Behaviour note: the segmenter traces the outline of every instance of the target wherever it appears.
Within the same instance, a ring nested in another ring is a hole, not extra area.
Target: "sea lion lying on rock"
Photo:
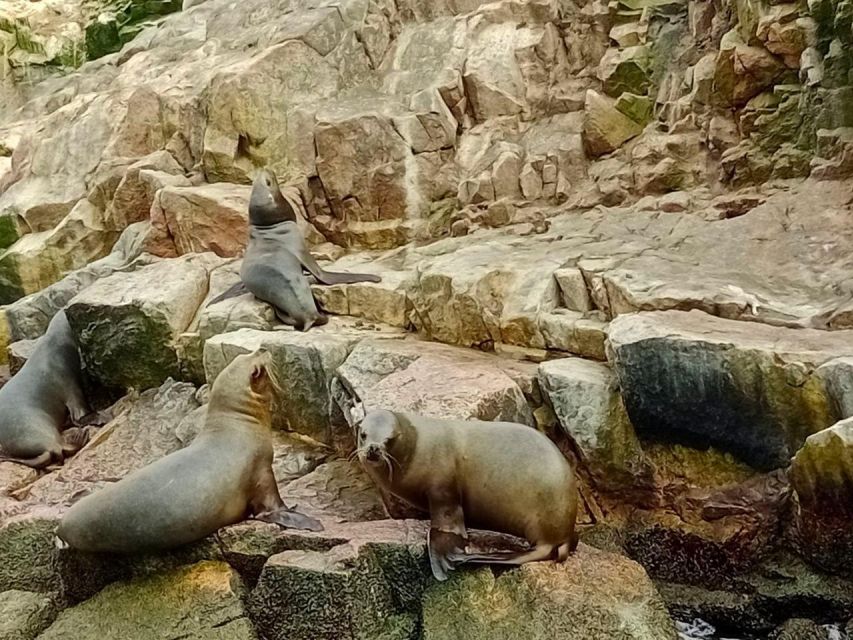
[[[439,580],[446,580],[450,571],[460,564],[470,562],[515,565],[552,558],[562,562],[576,549],[578,541],[575,529],[578,501],[575,475],[569,463],[553,442],[537,430],[521,424],[472,420],[439,420],[412,414],[378,410],[369,411],[359,422],[351,407],[343,407],[357,427],[357,455],[365,470],[380,487],[417,508],[429,512],[432,521],[428,536],[428,552],[433,575]],[[465,552],[468,539],[466,526],[510,534],[524,538],[535,546],[532,550],[524,552],[498,552],[475,554]]]
[[[371,274],[346,273],[326,271],[321,268],[308,250],[302,233],[297,225],[296,213],[282,194],[274,174],[266,169],[259,171],[254,181],[249,206],[250,227],[248,244],[241,268],[241,282],[208,303],[212,304],[248,291],[260,299],[273,305],[277,316],[284,323],[302,331],[324,324],[329,320],[319,311],[310,288],[309,279],[303,273],[303,268],[319,283],[329,285],[362,282],[380,282],[381,277]]]
[[[52,319],[45,334],[39,339],[31,356],[17,374],[0,389],[0,446],[5,455],[0,460],[13,461],[38,469],[61,462],[84,446],[89,436],[88,431],[82,427],[86,416],[91,415],[83,391],[83,384],[79,352],[64,311],[59,311]],[[69,418],[74,426],[61,432]]]
[[[59,546],[69,546],[83,551],[129,553],[172,548],[201,539],[223,527],[243,520],[248,516],[285,527],[318,531],[323,529],[321,523],[286,506],[281,498],[272,469],[273,455],[270,410],[273,386],[269,373],[270,354],[262,349],[253,353],[238,356],[220,373],[213,384],[203,429],[189,446],[173,453],[80,500],[63,517],[58,528]]]

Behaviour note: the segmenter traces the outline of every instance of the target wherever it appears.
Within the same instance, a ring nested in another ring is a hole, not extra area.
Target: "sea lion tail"
[[[241,281],[232,286],[224,292],[207,303],[206,307],[208,307],[229,298],[238,296],[248,292],[244,283]]]

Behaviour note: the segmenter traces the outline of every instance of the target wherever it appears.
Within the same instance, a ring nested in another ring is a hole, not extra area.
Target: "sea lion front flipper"
[[[213,299],[205,305],[207,307],[227,299],[241,295],[249,292],[244,283],[241,281],[233,285],[223,293]]]
[[[273,511],[265,512],[254,516],[254,519],[278,525],[285,528],[305,530],[317,532],[324,530],[324,527],[320,521],[316,519],[286,507]]]
[[[285,504],[280,495],[271,465],[268,469],[263,470],[258,478],[255,495],[251,498],[249,506],[253,514],[253,518],[257,520],[275,524],[283,527],[313,531],[321,531],[325,528],[318,520],[296,511]]]
[[[303,243],[299,243],[301,244],[295,252],[297,258],[305,269],[321,284],[327,285],[344,284],[349,284],[361,282],[381,282],[381,277],[373,274],[348,273],[327,271],[322,269]]]
[[[461,562],[456,559],[464,554],[465,539],[457,534],[443,531],[430,527],[427,534],[427,547],[431,570],[435,578],[440,581],[444,581],[448,579],[450,571],[454,570]]]
[[[67,398],[66,405],[69,415],[69,419],[71,424],[76,427],[81,427],[86,425],[85,419],[92,413],[81,391],[73,383],[68,386],[67,392],[71,395]]]
[[[448,579],[448,572],[453,570],[458,563],[452,559],[463,553],[467,543],[467,532],[465,527],[463,510],[458,498],[458,492],[454,487],[436,491],[428,497],[431,521],[431,525],[427,538],[428,551],[432,573],[437,580],[442,581]]]

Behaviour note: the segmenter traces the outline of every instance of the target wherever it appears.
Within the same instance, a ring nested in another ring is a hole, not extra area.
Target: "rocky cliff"
[[[852,617],[853,504],[853,227],[851,223],[853,10],[847,0],[780,3],[761,0],[310,0],[174,1],[15,0],[0,7],[0,345],[15,372],[55,312],[66,307],[93,395],[117,417],[60,470],[41,475],[0,463],[0,609],[10,637],[114,637],[282,638],[671,638],[671,618],[701,617],[722,629],[767,633],[791,617],[840,624]],[[466,572],[444,587],[427,580],[420,515],[382,499],[348,456],[353,442],[328,389],[336,374],[350,383],[369,404],[447,417],[514,420],[542,429],[578,464],[583,496],[583,547],[565,567],[538,565],[507,573]],[[240,525],[176,554],[125,561],[83,557],[51,547],[54,521],[73,499],[191,441],[207,401],[203,388],[235,355],[262,345],[270,349],[286,387],[276,401],[277,473],[283,495],[326,522],[325,534],[295,534],[256,524]],[[317,258],[339,269],[378,273],[383,282],[314,288],[332,323],[304,334],[281,330],[270,308],[247,295],[207,305],[236,281],[245,240],[250,177],[263,164],[277,172]]]

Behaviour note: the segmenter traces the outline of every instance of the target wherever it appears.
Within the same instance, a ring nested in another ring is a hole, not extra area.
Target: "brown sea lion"
[[[357,428],[357,454],[366,471],[380,487],[430,515],[431,527],[428,536],[428,551],[433,575],[439,580],[447,580],[449,570],[468,562],[515,565],[553,558],[562,562],[577,546],[576,523],[578,494],[573,470],[558,448],[543,434],[530,427],[515,423],[433,419],[411,414],[374,410],[368,412]],[[467,539],[466,526],[515,535],[529,541],[534,548],[524,552],[466,553]]]
[[[304,268],[316,282],[327,285],[382,281],[379,276],[368,274],[333,272],[322,269],[308,250],[302,233],[297,224],[296,212],[281,192],[275,176],[271,171],[264,169],[259,171],[254,181],[249,206],[250,227],[248,244],[241,268],[241,282],[212,300],[212,304],[248,291],[260,299],[273,305],[277,315],[282,322],[303,331],[327,322],[327,317],[319,311],[310,288],[310,281],[303,273]]]
[[[79,352],[64,311],[59,311],[52,319],[45,334],[39,339],[33,352],[20,371],[0,389],[0,445],[4,455],[0,460],[13,461],[38,469],[43,468],[54,462],[59,463],[82,447],[88,439],[88,431],[82,428],[85,418],[90,412],[84,394]],[[74,427],[61,431],[68,422],[69,418]]]
[[[319,522],[286,506],[280,496],[272,468],[273,456],[270,409],[273,387],[269,374],[270,355],[262,349],[254,353],[237,356],[219,375],[213,383],[204,428],[190,445],[130,474],[118,482],[93,493],[74,504],[61,520],[57,533],[60,542],[83,551],[129,553],[171,548],[201,539],[223,527],[243,520],[250,515],[256,519],[286,527],[316,531],[324,529]]]

